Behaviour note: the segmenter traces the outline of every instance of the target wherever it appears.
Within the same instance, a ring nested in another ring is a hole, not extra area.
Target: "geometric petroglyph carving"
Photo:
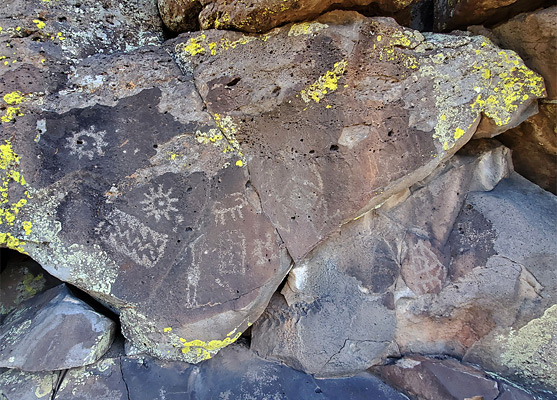
[[[244,234],[236,230],[231,231],[226,231],[219,233],[216,239],[216,251],[215,263],[218,267],[219,272],[224,275],[229,274],[237,275],[238,274],[244,275],[246,271],[246,240]]]
[[[108,142],[103,141],[107,131],[95,131],[94,126],[90,126],[89,129],[80,131],[75,133],[70,137],[66,138],[67,142],[66,148],[70,149],[70,154],[77,155],[79,159],[86,156],[90,161],[96,156],[103,156],[104,152],[103,148],[108,146]]]
[[[226,204],[233,203],[234,205],[227,207],[222,206],[224,203],[219,201],[215,201],[214,206],[215,224],[225,225],[227,220],[231,220],[234,221],[243,219],[242,208],[247,205],[247,204],[242,194],[236,193],[228,197],[228,199],[232,198],[232,200],[226,201]]]
[[[106,219],[112,222],[101,226],[106,228],[102,232],[101,238],[104,242],[119,253],[130,258],[138,264],[148,268],[153,268],[163,256],[168,240],[168,236],[153,230],[145,225],[138,219],[119,210],[113,210]]]
[[[165,192],[162,185],[159,184],[156,190],[152,187],[149,188],[149,193],[144,193],[145,199],[139,203],[145,205],[142,209],[146,214],[147,217],[153,216],[157,222],[164,216],[166,220],[171,221],[171,213],[180,211],[171,204],[180,201],[176,198],[170,197],[172,193],[172,188],[170,188]],[[180,215],[177,219],[181,219]],[[180,220],[175,222],[181,222]]]
[[[439,293],[442,288],[447,276],[447,269],[433,250],[429,241],[425,241],[421,239],[417,239],[414,244],[410,246],[406,257],[402,265],[402,273],[404,280],[409,288],[416,294],[435,293]]]

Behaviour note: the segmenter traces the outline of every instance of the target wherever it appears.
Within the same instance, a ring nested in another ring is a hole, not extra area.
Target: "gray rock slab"
[[[85,303],[72,295],[65,285],[60,285],[24,302],[7,316],[0,328],[0,366],[31,371],[44,371],[59,370],[91,364],[98,360],[108,349],[112,343],[115,327],[114,322],[98,313]]]
[[[52,398],[59,376],[58,372],[29,372],[16,370],[12,369],[0,375],[0,399],[5,400],[48,400]]]

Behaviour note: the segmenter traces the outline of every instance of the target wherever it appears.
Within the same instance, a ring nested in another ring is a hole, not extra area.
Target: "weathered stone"
[[[533,1],[522,0],[434,0],[434,13],[435,29],[439,31],[448,31],[458,29],[466,29],[467,26],[480,24],[487,25],[492,25],[506,20],[522,12],[535,10],[541,7],[548,7],[554,4],[551,0],[531,0]]]
[[[557,194],[557,106],[554,102],[557,98],[557,76],[555,72],[557,68],[557,8],[556,6],[526,14],[522,14],[494,28],[491,33],[497,44],[504,48],[516,51],[522,58],[527,66],[543,76],[546,84],[549,99],[540,101],[540,112],[531,117],[518,127],[507,132],[498,139],[513,150],[513,161],[516,171],[543,188]],[[470,30],[477,31],[477,27],[471,27]]]
[[[94,364],[85,367],[72,369],[68,370],[64,376],[53,400],[128,400],[134,398],[128,396],[127,388],[123,376],[120,357],[105,357]]]
[[[506,385],[499,388],[499,383],[488,376],[480,369],[460,363],[454,359],[433,359],[415,355],[405,357],[398,360],[393,364],[374,368],[374,372],[378,373],[387,383],[402,390],[413,398],[428,400],[482,399],[491,400],[504,398],[529,399],[535,399],[526,392],[516,388],[512,388]]]
[[[483,112],[499,132],[521,122],[520,115],[535,104],[535,98],[544,95],[541,78],[525,68],[514,53],[498,50],[486,38],[463,35],[426,35],[400,27],[389,18],[367,19],[355,13],[332,12],[309,24],[287,26],[262,36],[246,36],[236,32],[210,31],[182,36],[175,42],[175,53],[184,70],[193,71],[196,84],[210,112],[225,121],[234,132],[250,170],[251,181],[261,198],[262,207],[280,233],[294,259],[298,261],[320,241],[347,221],[376,206],[395,193],[426,177],[441,162],[463,145],[475,131]]]
[[[59,377],[59,372],[38,372],[32,373],[13,369],[0,374],[0,398],[3,400],[47,400],[51,399]]]
[[[510,153],[505,147],[482,146],[485,142],[474,142],[476,156],[460,155],[455,157],[426,181],[411,188],[411,195],[407,194],[385,204],[375,212],[367,214],[343,227],[341,232],[331,236],[294,267],[282,292],[285,298],[276,294],[267,310],[252,328],[252,347],[262,356],[279,360],[295,368],[320,376],[335,376],[355,373],[383,361],[386,356],[397,356],[398,350],[395,334],[404,345],[404,336],[414,333],[410,330],[397,333],[397,311],[394,304],[409,295],[430,297],[442,291],[449,281],[447,264],[450,258],[444,252],[442,244],[446,243],[463,202],[465,193],[471,190],[491,190],[510,170]]]
[[[158,5],[164,25],[173,32],[182,32],[195,30],[199,26],[203,29],[227,29],[248,32],[266,32],[276,27],[289,23],[303,21],[315,18],[327,11],[335,9],[370,11],[382,15],[390,15],[410,7],[417,0],[341,0],[265,0],[238,2],[232,2],[225,0],[195,0],[191,1],[175,0],[158,0]]]
[[[58,370],[87,365],[95,362],[105,353],[112,343],[115,326],[111,320],[97,313],[85,303],[71,295],[69,291],[65,285],[60,285],[24,302],[7,316],[0,328],[0,366],[20,369],[28,371],[41,371]]]
[[[40,100],[28,100],[15,83],[10,89],[19,109],[12,120],[3,124],[3,139],[17,131],[17,139],[10,143],[2,140],[2,180],[8,207],[1,220],[1,244],[30,255],[52,274],[81,288],[119,311],[124,334],[138,347],[160,357],[201,361],[236,339],[259,315],[288,270],[290,261],[272,225],[261,212],[258,198],[233,140],[222,123],[216,124],[211,115],[206,112],[191,80],[184,76],[165,50],[144,48],[130,53],[93,56],[74,67],[71,74],[59,83],[69,85],[65,95],[38,96]]]
[[[363,373],[353,377],[342,379],[315,379],[311,376],[287,367],[261,359],[243,345],[234,344],[224,349],[212,359],[195,366],[179,362],[165,362],[149,358],[125,358],[122,363],[122,371],[129,390],[130,398],[135,400],[174,399],[186,400],[235,399],[330,399],[347,398],[354,399],[401,400],[406,398],[369,373]]]
[[[542,102],[539,107],[539,113],[529,118],[520,125],[500,135],[498,139],[508,147],[512,149],[513,164],[516,171],[528,179],[544,189],[557,195],[557,104]]]
[[[0,56],[6,56],[2,61],[3,65],[13,72],[13,79],[25,81],[25,76],[21,74],[33,64],[41,69],[52,62],[54,58],[64,57],[68,63],[92,54],[119,51],[127,51],[145,45],[160,45],[163,39],[162,26],[155,2],[150,0],[98,1],[87,0],[51,1],[29,2],[25,0],[15,0],[4,4],[0,12],[1,42]],[[6,40],[11,45],[4,49]],[[43,51],[33,57],[36,50]],[[33,82],[38,86],[42,82]]]
[[[26,255],[2,248],[1,257],[7,257],[6,267],[0,273],[0,315],[5,315],[22,302],[44,291],[62,283],[62,282],[44,271],[40,265]]]
[[[557,219],[557,198],[517,175],[513,174],[512,178],[503,179],[491,192],[478,191],[467,194],[460,192],[460,198],[466,197],[466,201],[452,227],[450,235],[437,246],[450,254],[450,261],[446,263],[448,278],[442,289],[436,296],[426,295],[419,296],[400,285],[395,293],[397,316],[397,342],[403,352],[442,353],[462,356],[486,335],[507,330],[512,326],[519,327],[540,316],[545,309],[556,302],[557,290],[554,265],[557,254],[557,245],[552,237]],[[489,358],[491,353],[486,351],[478,356]]]

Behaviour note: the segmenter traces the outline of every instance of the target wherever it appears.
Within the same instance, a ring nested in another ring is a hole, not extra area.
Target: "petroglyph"
[[[270,257],[267,253],[271,252],[273,248],[273,239],[271,233],[267,232],[265,238],[265,240],[257,239],[254,242],[254,250],[253,254],[256,259],[256,265],[261,266],[265,266],[269,261]]]
[[[429,242],[419,239],[417,239],[409,249],[402,266],[402,273],[405,281],[409,288],[417,294],[434,293],[438,293],[441,289],[446,279],[447,273],[446,268],[439,258],[431,248]]]
[[[171,197],[172,191],[172,187],[165,191],[162,185],[158,185],[156,189],[152,187],[149,188],[149,193],[144,193],[145,199],[139,203],[145,206],[142,209],[147,217],[154,217],[158,223],[163,216],[167,221],[172,221],[172,214],[179,211],[172,203],[177,203],[179,199]],[[176,217],[177,222],[181,222],[181,216]]]
[[[104,148],[108,146],[108,144],[104,139],[107,131],[96,131],[94,126],[90,126],[87,130],[82,130],[73,134],[72,136],[67,138],[67,147],[72,155],[77,155],[78,159],[85,157],[91,160],[96,156],[104,156]]]
[[[238,221],[244,218],[243,212],[242,210],[247,204],[242,194],[238,193],[235,193],[223,200],[223,202],[215,201],[213,208],[213,212],[215,216],[215,224],[219,225],[225,225],[229,221]],[[225,204],[230,204],[230,203],[234,205],[226,207]]]
[[[104,242],[113,249],[123,255],[130,258],[138,264],[150,269],[157,264],[163,256],[168,240],[168,236],[153,230],[145,225],[138,219],[119,210],[115,210],[106,218],[112,223],[102,223],[99,227],[102,231],[102,237]]]

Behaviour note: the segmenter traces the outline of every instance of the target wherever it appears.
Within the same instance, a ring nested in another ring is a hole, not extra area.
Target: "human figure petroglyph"
[[[104,148],[108,146],[108,144],[104,139],[107,131],[96,131],[94,126],[90,126],[87,130],[83,130],[76,132],[70,137],[66,138],[67,142],[66,148],[70,149],[70,154],[78,156],[78,159],[85,157],[91,160],[96,156],[104,156]]]

